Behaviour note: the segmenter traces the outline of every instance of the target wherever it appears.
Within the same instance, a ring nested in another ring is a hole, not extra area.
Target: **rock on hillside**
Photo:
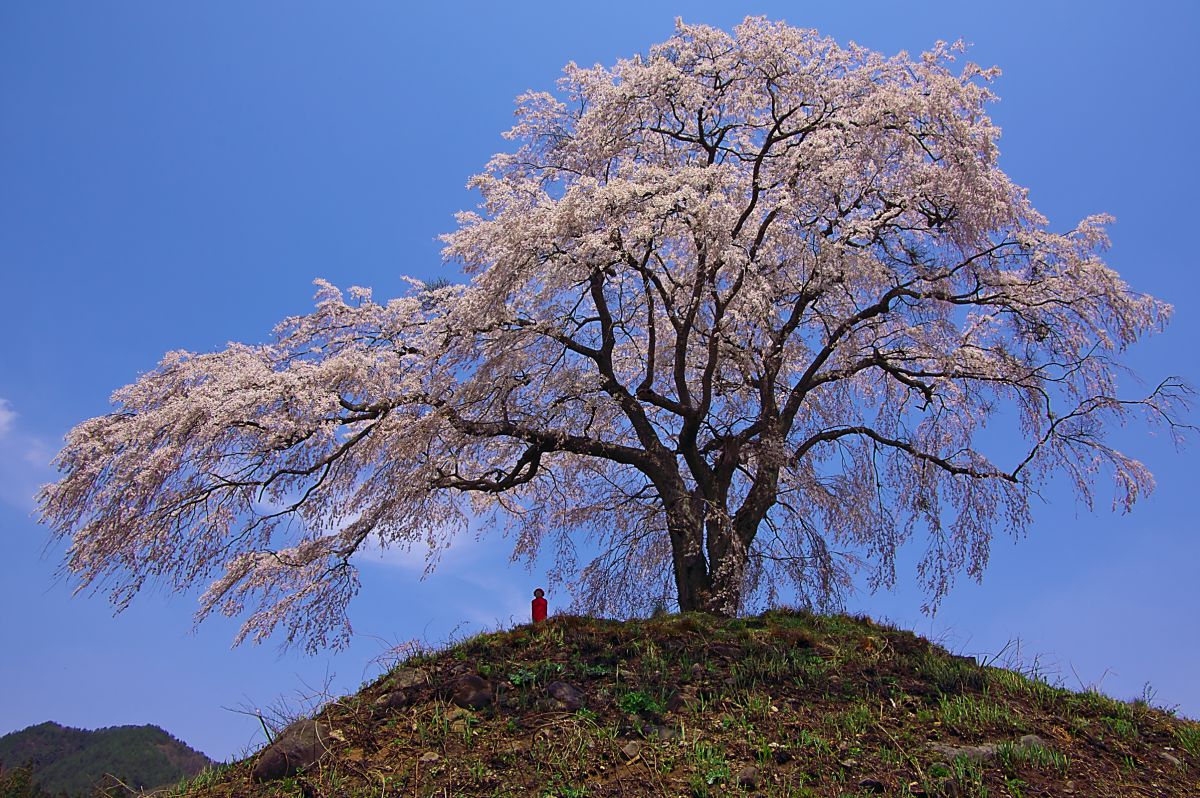
[[[1124,703],[1092,692],[1077,693],[947,652],[912,634],[859,618],[778,611],[736,621],[686,614],[625,623],[570,616],[476,637],[443,651],[410,658],[356,694],[332,702],[311,719],[299,720],[273,745],[247,760],[204,775],[184,792],[192,798],[290,795],[537,796],[707,796],[749,794],[768,796],[1200,796],[1200,726],[1140,702]]]

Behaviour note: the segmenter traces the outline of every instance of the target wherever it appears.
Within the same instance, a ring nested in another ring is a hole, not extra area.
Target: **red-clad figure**
[[[547,601],[544,597],[544,592],[541,588],[535,589],[534,598],[532,601],[532,620],[535,623],[545,620],[547,616]]]

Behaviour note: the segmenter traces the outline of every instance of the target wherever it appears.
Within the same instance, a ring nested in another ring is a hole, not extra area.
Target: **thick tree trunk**
[[[680,611],[708,611],[711,588],[707,561],[702,552],[692,555],[686,554],[674,556],[674,572]]]
[[[746,560],[736,556],[728,556],[711,568],[707,606],[705,611],[715,615],[726,617],[735,617],[741,612]]]
[[[671,539],[675,579],[680,611],[698,611],[726,617],[735,616],[741,608],[742,592],[747,560],[747,551],[726,516],[721,522],[712,519],[706,524],[699,515],[688,508],[668,513],[668,527]]]
[[[680,611],[706,611],[709,602],[710,586],[709,569],[703,543],[703,527],[700,519],[687,505],[687,499],[668,506],[668,529],[672,546],[673,568]]]
[[[704,495],[698,486],[689,492],[677,472],[652,474],[663,498],[672,550],[674,575],[680,611],[698,611],[726,617],[736,616],[742,609],[750,546],[764,517],[775,500],[778,469],[768,467],[758,474],[742,506],[733,514],[728,509],[728,489],[731,468],[718,470],[719,479],[709,482],[709,495]]]
[[[726,617],[736,616],[741,609],[745,575],[748,556],[747,548],[737,534],[729,515],[724,512],[716,512],[709,517],[706,526],[706,548],[708,553],[710,586],[706,611]]]

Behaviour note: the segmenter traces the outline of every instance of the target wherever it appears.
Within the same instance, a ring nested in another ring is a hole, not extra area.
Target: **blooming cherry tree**
[[[1117,398],[1115,354],[1166,322],[1169,306],[1131,290],[1103,260],[1106,217],[1089,217],[1065,234],[1056,233],[997,165],[997,130],[985,112],[993,70],[954,66],[958,47],[941,44],[918,58],[890,57],[762,19],[748,19],[731,33],[681,23],[672,39],[612,68],[567,66],[557,94],[531,92],[519,98],[512,151],[495,156],[471,184],[483,196],[479,212],[461,214],[444,250],[471,277],[467,285],[411,283],[409,295],[384,302],[320,282],[315,312],[280,323],[272,343],[205,354],[171,352],[154,371],[114,393],[115,412],[77,425],[57,460],[63,478],[41,493],[41,515],[71,543],[64,563],[82,587],[108,584],[121,607],[151,578],[179,590],[212,578],[199,610],[246,617],[239,640],[283,631],[288,641],[316,647],[346,640],[346,605],[359,586],[351,558],[368,547],[440,548],[474,521],[500,525],[514,533],[518,559],[551,548],[587,610],[633,612],[672,590],[680,608],[728,615],[781,598],[824,604],[841,596],[855,567],[867,567],[874,587],[893,584],[896,552],[910,538],[923,542],[918,577],[935,603],[961,572],[980,577],[995,529],[1026,530],[1031,496],[1053,475],[1062,473],[1089,504],[1097,475],[1110,474],[1125,509],[1153,484],[1148,471],[1107,444],[1105,431],[1140,410],[1174,431],[1187,387],[1171,379],[1134,401]]]

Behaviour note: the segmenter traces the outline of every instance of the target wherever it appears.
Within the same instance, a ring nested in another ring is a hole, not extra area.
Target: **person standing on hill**
[[[534,623],[546,620],[547,615],[547,601],[544,597],[544,593],[543,589],[539,588],[534,591],[534,598],[532,601],[532,619]]]

